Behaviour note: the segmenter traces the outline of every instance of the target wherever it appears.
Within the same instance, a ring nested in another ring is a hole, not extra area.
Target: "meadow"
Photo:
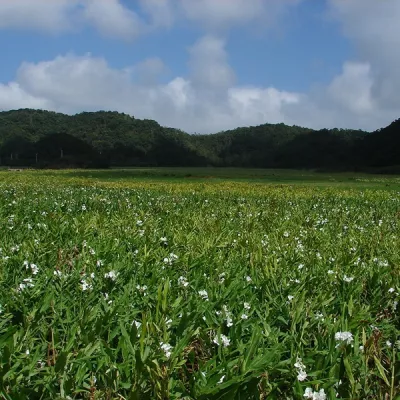
[[[320,174],[303,171],[188,169],[169,168],[98,171],[0,171],[0,398],[9,399],[300,399],[400,399],[400,177],[346,174]]]

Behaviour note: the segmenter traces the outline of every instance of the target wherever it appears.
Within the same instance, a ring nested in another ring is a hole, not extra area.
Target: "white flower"
[[[359,351],[362,353],[364,353],[364,346],[362,345],[359,346]]]
[[[138,226],[142,226],[143,225],[143,221],[139,220],[136,222],[137,227]]]
[[[36,264],[32,264],[29,266],[31,270],[33,275],[37,275],[39,271],[39,269],[37,265]]]
[[[163,261],[167,264],[172,265],[174,261],[176,261],[178,258],[178,256],[173,253],[170,253],[169,257],[165,257]]]
[[[307,374],[305,370],[299,370],[298,372],[297,379],[302,382],[303,381],[307,379]]]
[[[208,298],[208,294],[206,290],[200,290],[198,293],[202,299],[207,301],[209,300]]]
[[[171,354],[172,346],[170,344],[166,343],[160,342],[160,346],[161,348],[164,352],[166,357],[169,358],[170,358]]]
[[[294,365],[294,366],[297,370],[298,376],[297,374],[297,378],[299,381],[303,381],[306,380],[307,376],[306,369],[305,365],[303,363],[301,358],[297,357],[296,362]]]
[[[390,341],[386,341],[386,345],[390,348],[392,347],[392,343]]]
[[[136,289],[140,292],[145,296],[146,296],[147,286],[145,285],[142,286],[138,285],[137,284]]]
[[[26,355],[29,355],[30,353],[29,349],[28,348],[25,352]]]
[[[294,365],[295,368],[298,369],[305,369],[305,365],[303,363],[301,358],[297,357],[296,359],[296,363]]]
[[[245,314],[242,314],[241,317],[242,320],[247,320],[248,318],[249,317]]]
[[[112,271],[109,272],[104,275],[105,278],[108,278],[112,280],[113,281],[115,281],[117,277],[120,274],[116,272],[112,270]]]
[[[97,260],[96,265],[98,267],[104,266],[103,265],[103,261],[101,260]]]
[[[132,325],[135,325],[138,330],[141,326],[142,324],[142,323],[138,321],[134,320],[132,323]]]
[[[93,288],[93,286],[92,285],[88,283],[83,279],[84,280],[81,280],[82,291],[92,290]]]
[[[396,290],[394,288],[390,288],[388,291],[390,293],[392,293]]]
[[[354,280],[354,277],[349,277],[346,275],[344,275],[343,280],[343,281],[348,282],[350,282]]]
[[[62,276],[62,272],[59,270],[54,270],[53,273],[56,277],[61,277]]]
[[[292,295],[288,295],[288,300],[291,301],[293,300],[294,296]]]
[[[250,276],[246,276],[246,280],[249,284],[250,283],[252,282],[252,278]]]
[[[214,340],[213,338],[213,342],[218,345],[223,345],[224,347],[228,347],[230,344],[230,339],[224,335],[222,333],[219,337],[217,336],[215,336]]]
[[[305,390],[305,392],[303,396],[304,397],[310,399],[312,399],[313,393],[313,392],[312,388],[307,387]]]
[[[34,287],[34,284],[31,282],[33,282],[31,278],[25,278],[22,283],[19,284],[19,286],[18,291],[22,291],[26,289],[24,288]]]
[[[244,308],[247,310],[251,310],[249,309],[251,308],[249,303],[245,302],[244,304]]]
[[[354,341],[353,336],[351,332],[337,332],[335,335],[335,340],[346,344],[350,344]],[[338,344],[336,347],[337,347],[340,345]]]
[[[186,279],[185,277],[181,276],[178,279],[178,284],[184,287],[186,287],[190,284],[189,283]]]
[[[224,383],[223,382],[225,378],[225,375],[223,375],[217,383],[218,384]]]
[[[306,388],[305,392],[303,396],[303,397],[307,399],[318,400],[326,400],[326,395],[324,389],[322,389],[318,392],[313,392],[312,388]]]
[[[334,274],[336,273],[332,270],[328,270],[327,274],[328,273],[330,275]]]

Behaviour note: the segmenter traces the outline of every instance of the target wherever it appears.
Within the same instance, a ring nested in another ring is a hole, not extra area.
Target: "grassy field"
[[[386,176],[317,173],[302,171],[210,169],[178,169],[171,168],[97,171],[0,171],[0,399],[305,399],[400,399],[400,179]]]

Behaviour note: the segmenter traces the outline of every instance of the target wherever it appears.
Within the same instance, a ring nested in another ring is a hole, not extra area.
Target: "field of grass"
[[[0,172],[0,398],[9,399],[308,399],[400,399],[400,179],[396,177],[257,170],[171,169]]]

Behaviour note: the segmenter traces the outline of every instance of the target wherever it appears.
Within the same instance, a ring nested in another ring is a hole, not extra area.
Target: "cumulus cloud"
[[[123,6],[119,0],[86,0],[84,4],[85,6],[83,12],[84,17],[101,33],[106,36],[130,39],[136,38],[140,34],[144,28],[144,24],[143,23],[135,12]]]
[[[297,95],[270,88],[265,89],[235,86],[235,75],[228,62],[223,40],[208,35],[195,43],[189,51],[190,73],[188,77],[177,77],[166,83],[159,83],[155,78],[165,68],[160,59],[150,59],[130,68],[120,69],[112,69],[104,59],[93,57],[89,54],[82,56],[72,55],[60,56],[52,60],[35,63],[22,63],[16,75],[15,81],[0,87],[0,98],[4,99],[0,104],[2,109],[15,108],[17,101],[11,101],[8,105],[5,98],[27,98],[20,103],[68,113],[72,113],[87,110],[109,109],[129,113],[141,118],[153,118],[165,125],[176,127],[192,132],[213,132],[243,124],[263,123],[266,119],[277,122],[285,118],[282,108],[285,104],[297,102]]]
[[[136,37],[143,31],[147,29],[144,23],[132,9],[126,7],[118,0],[18,0],[6,1],[0,1],[0,29],[11,29],[38,30],[43,32],[60,33],[77,31],[84,26],[88,24],[94,27],[103,35],[125,39],[131,39]]]
[[[258,21],[260,26],[269,26],[289,5],[299,3],[302,0],[183,0],[138,0],[134,1],[110,0],[12,0],[0,2],[0,29],[5,28],[39,30],[45,32],[59,33],[79,30],[88,24],[96,28],[103,35],[125,39],[132,39],[141,34],[160,28],[171,28],[177,21],[187,20],[199,23],[204,29],[223,30],[234,26],[252,24]]]
[[[356,50],[356,56],[361,63],[367,65],[369,78],[365,85],[370,87],[372,79],[371,95],[375,102],[374,106],[383,109],[387,112],[398,112],[400,105],[400,54],[397,50],[400,45],[400,26],[398,22],[400,18],[400,2],[396,0],[377,1],[373,0],[329,0],[330,13],[340,24],[343,33],[353,44]],[[365,82],[365,70],[360,72],[357,79]]]
[[[51,108],[51,103],[47,99],[35,96],[29,93],[24,89],[16,82],[11,82],[8,84],[0,84],[0,109],[14,109],[23,108],[44,109]]]
[[[46,0],[14,0],[10,1],[0,1],[0,29],[6,28],[23,29],[25,30],[32,29],[43,31],[49,31],[55,33],[71,29],[70,17],[78,4],[78,0],[54,0],[50,1]]]
[[[400,17],[400,3],[396,0],[387,0],[383,3],[372,0],[328,0],[330,15],[339,21],[343,32],[353,43],[357,51],[353,60],[345,62],[341,72],[326,86],[315,86],[307,93],[283,91],[275,87],[259,87],[238,85],[225,48],[225,39],[219,35],[209,33],[198,40],[188,51],[189,72],[187,76],[178,76],[165,83],[159,79],[166,67],[159,58],[151,58],[123,69],[111,68],[105,59],[93,57],[89,54],[81,56],[71,54],[36,63],[22,63],[13,82],[0,85],[0,108],[5,109],[24,107],[44,108],[70,113],[86,110],[110,109],[132,114],[139,118],[155,119],[164,125],[180,128],[190,132],[214,132],[239,126],[281,122],[317,128],[329,127],[358,128],[372,130],[385,125],[397,117],[400,104],[400,55],[396,52],[400,39],[400,29],[396,22]],[[178,5],[186,16],[202,23],[209,17],[222,24],[236,24],[239,17],[239,6],[242,0],[232,0],[232,9],[225,9],[225,1],[197,0],[186,0]],[[117,0],[76,0],[85,1],[92,23],[105,33],[121,36],[137,34],[136,15],[124,14],[128,19],[113,32],[107,30],[106,23],[94,10],[90,13],[90,1],[93,7],[115,7],[110,14],[116,22],[121,16],[122,10]],[[147,10],[154,25],[164,9],[171,11],[171,22],[178,14],[176,0],[150,0],[156,7],[153,12]],[[275,4],[275,0],[255,1],[248,4],[250,9],[242,10],[243,20],[251,21],[256,19],[261,9],[256,7]],[[59,6],[67,4],[61,0],[55,0]],[[298,0],[284,0],[287,4]]]
[[[180,4],[185,17],[191,20],[196,21],[209,28],[216,29],[224,29],[231,26],[243,25],[257,21],[262,22],[263,26],[273,23],[282,12],[287,9],[288,5],[297,4],[300,0],[219,0],[187,0],[183,1],[177,0]]]

